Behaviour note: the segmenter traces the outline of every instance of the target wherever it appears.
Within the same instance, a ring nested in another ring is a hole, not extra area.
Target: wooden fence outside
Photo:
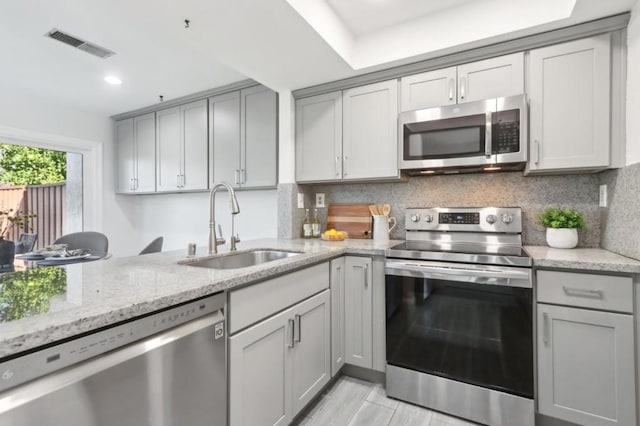
[[[9,240],[18,241],[20,236],[24,232],[38,233],[36,248],[41,248],[52,243],[56,239],[64,234],[64,229],[66,206],[66,182],[53,184],[0,187],[0,210],[6,210],[11,209],[37,215],[35,219],[30,220],[28,225],[21,229],[12,226],[4,237]]]

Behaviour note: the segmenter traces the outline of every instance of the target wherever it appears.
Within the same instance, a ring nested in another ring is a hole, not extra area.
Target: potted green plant
[[[31,231],[30,220],[37,216],[34,214],[30,214],[20,211],[14,211],[14,209],[9,209],[7,210],[0,210],[0,271],[4,269],[9,269],[13,267],[15,252],[15,242],[4,239],[11,226],[16,226],[20,228],[26,227]]]
[[[586,228],[586,224],[583,215],[575,209],[559,207],[560,208],[547,208],[544,212],[539,215],[539,219],[542,225],[546,226],[546,239],[549,246],[555,248],[573,248],[577,246],[578,240],[578,235],[577,230]]]

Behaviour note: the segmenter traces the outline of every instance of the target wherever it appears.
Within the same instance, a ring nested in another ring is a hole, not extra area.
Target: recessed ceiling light
[[[122,84],[122,80],[117,77],[112,75],[109,75],[104,78],[104,81],[110,84],[114,85],[118,85]]]

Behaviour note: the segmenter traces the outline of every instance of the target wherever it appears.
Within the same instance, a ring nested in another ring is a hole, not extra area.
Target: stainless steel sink
[[[273,261],[294,256],[301,254],[300,252],[296,252],[280,250],[254,250],[247,251],[193,261],[181,262],[186,265],[214,269],[236,269],[248,267]]]

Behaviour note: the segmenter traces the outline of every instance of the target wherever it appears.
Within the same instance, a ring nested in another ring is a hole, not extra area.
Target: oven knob
[[[411,217],[411,221],[415,222],[419,222],[420,220],[420,215],[418,214],[413,214]]]
[[[497,220],[497,217],[495,215],[491,214],[486,217],[486,222],[490,224],[494,224]]]
[[[424,219],[425,222],[430,223],[433,221],[433,216],[431,214],[427,214]]]
[[[513,216],[509,214],[503,214],[502,217],[502,222],[506,224],[509,224],[513,222]]]

